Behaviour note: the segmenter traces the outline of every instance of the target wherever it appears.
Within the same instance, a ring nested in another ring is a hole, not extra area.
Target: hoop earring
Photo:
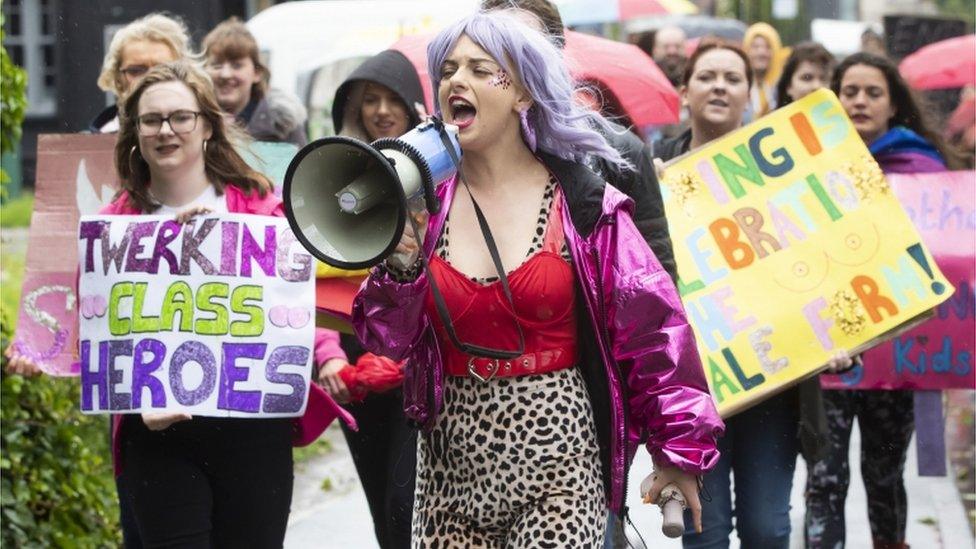
[[[535,154],[537,147],[537,139],[535,131],[530,125],[528,118],[528,109],[519,111],[520,122],[523,138],[530,150]]]
[[[203,143],[203,152],[205,156],[207,152],[207,150],[208,140],[204,138]]]

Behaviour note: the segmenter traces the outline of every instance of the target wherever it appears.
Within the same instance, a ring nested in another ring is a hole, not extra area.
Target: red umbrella
[[[976,85],[976,34],[948,39],[925,46],[914,53],[904,58],[899,67],[900,72],[912,87],[925,90],[963,87],[967,85]]]
[[[661,15],[684,15],[697,13],[698,9],[694,4],[686,0],[618,0],[620,19],[625,21],[639,17]]]
[[[626,116],[636,127],[676,123],[679,119],[680,106],[677,92],[651,58],[635,46],[572,31],[566,31],[566,42],[565,55],[572,74],[577,80],[594,84],[600,88],[611,114]],[[411,35],[402,38],[391,47],[401,51],[416,67],[422,83],[429,111],[433,112],[433,96],[431,92],[427,66],[426,47],[431,35]]]

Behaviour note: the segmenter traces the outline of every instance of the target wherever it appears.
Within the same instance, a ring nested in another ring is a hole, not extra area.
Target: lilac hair
[[[529,123],[535,130],[539,149],[563,159],[586,163],[593,157],[602,157],[622,168],[633,169],[631,165],[603,136],[618,131],[598,113],[579,104],[573,97],[578,87],[570,75],[562,53],[541,33],[531,28],[514,16],[503,11],[477,12],[451,25],[436,35],[428,46],[428,67],[434,93],[439,89],[442,65],[462,35],[466,35],[489,54],[508,72],[518,77],[535,102],[527,114]],[[441,114],[439,102],[435,101],[436,113]]]

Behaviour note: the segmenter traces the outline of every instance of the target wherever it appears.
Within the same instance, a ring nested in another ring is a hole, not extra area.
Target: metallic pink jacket
[[[577,280],[580,325],[580,367],[587,384],[596,421],[609,509],[618,514],[623,513],[629,463],[639,445],[646,441],[648,450],[658,465],[673,465],[691,474],[704,474],[720,459],[715,440],[725,431],[708,389],[694,338],[675,287],[635,227],[630,215],[631,202],[627,197],[581,165],[546,155],[541,158],[560,183],[563,198],[562,221]],[[369,351],[398,360],[408,358],[403,389],[406,416],[428,430],[443,406],[443,372],[439,345],[452,343],[438,341],[424,308],[429,282],[423,273],[412,283],[398,283],[381,269],[375,269],[358,294],[353,307],[353,323],[359,339]],[[423,252],[431,257],[458,184],[454,179],[438,187],[443,209],[431,218]]]

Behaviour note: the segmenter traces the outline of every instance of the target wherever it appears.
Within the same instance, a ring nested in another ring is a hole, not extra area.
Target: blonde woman
[[[181,20],[159,13],[153,13],[133,21],[115,33],[104,59],[101,72],[97,81],[99,88],[114,95],[119,103],[126,95],[143,76],[155,65],[185,58],[193,58],[188,31]],[[93,119],[88,130],[94,133],[112,133],[118,131],[118,105],[114,104],[107,107]]]

